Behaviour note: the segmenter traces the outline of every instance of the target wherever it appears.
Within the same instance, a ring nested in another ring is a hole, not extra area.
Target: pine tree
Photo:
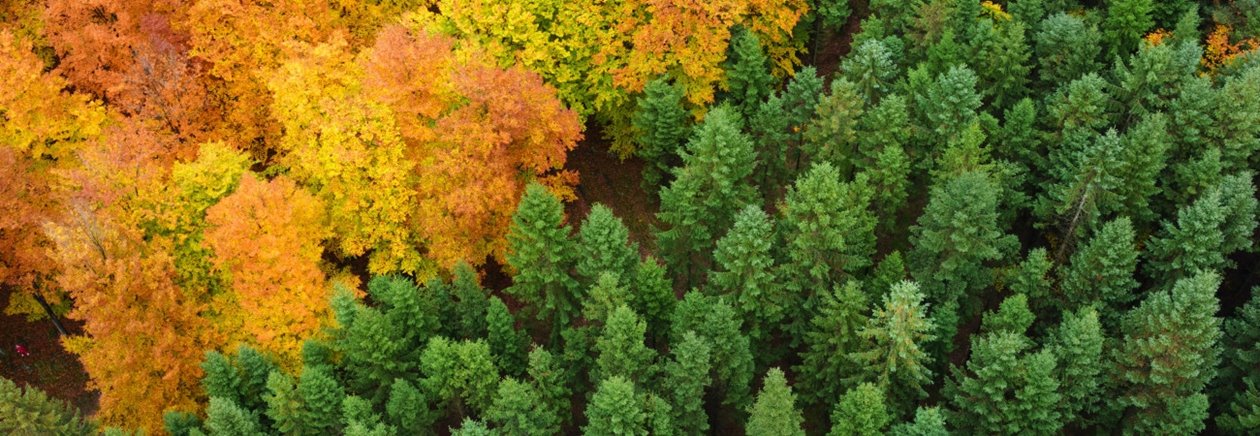
[[[851,356],[861,365],[859,373],[862,380],[874,383],[887,393],[889,405],[898,413],[910,411],[918,399],[926,395],[924,386],[932,383],[931,356],[925,353],[924,345],[933,339],[934,326],[928,313],[928,305],[923,302],[924,297],[917,284],[906,280],[893,285],[864,327],[858,333],[862,340],[857,351]]]
[[[857,85],[844,78],[839,78],[831,82],[828,94],[817,105],[815,114],[805,131],[805,141],[803,149],[804,162],[813,167],[826,162],[838,169],[843,176],[851,175],[855,167],[853,161],[858,157],[857,148],[857,125],[863,111],[864,102]]]
[[[787,262],[783,265],[785,284],[790,294],[785,303],[789,305],[785,314],[794,324],[790,331],[798,338],[815,304],[815,293],[830,289],[870,266],[875,249],[874,227],[876,219],[869,209],[871,194],[867,187],[857,182],[841,183],[839,174],[831,164],[823,163],[811,168],[809,172],[800,177],[787,194],[785,215],[782,221],[786,238]]]
[[[629,232],[620,218],[616,217],[608,207],[597,203],[591,209],[581,226],[578,237],[578,256],[576,264],[576,271],[582,280],[581,284],[586,287],[593,285],[601,273],[612,273],[622,280],[632,277],[639,260],[637,243],[629,241]]]
[[[0,431],[9,434],[29,434],[90,435],[96,433],[96,424],[92,420],[84,418],[77,409],[65,402],[53,398],[31,385],[20,387],[9,379],[0,376]]]
[[[598,356],[592,374],[592,378],[603,380],[616,376],[632,380],[648,380],[652,375],[655,352],[645,346],[646,324],[629,308],[623,305],[614,310],[608,319],[595,345]]]
[[[1220,358],[1221,320],[1215,316],[1219,309],[1219,302],[1216,296],[1221,280],[1216,272],[1198,272],[1177,280],[1170,289],[1151,291],[1138,307],[1126,314],[1121,324],[1123,339],[1113,353],[1116,374],[1112,376],[1120,380],[1119,395],[1113,400],[1112,408],[1121,413],[1123,427],[1134,433],[1169,433],[1190,434],[1202,431],[1207,414],[1207,399],[1202,390],[1215,375]]]
[[[886,408],[883,389],[869,383],[863,383],[847,391],[840,399],[831,413],[832,426],[828,436],[848,436],[852,435],[875,436],[885,434],[885,430],[892,420]]]
[[[776,436],[805,435],[802,425],[804,421],[800,411],[795,406],[795,396],[787,383],[783,372],[777,368],[771,368],[763,380],[763,386],[749,412],[750,416],[745,430],[748,436]]]
[[[775,261],[771,250],[774,239],[773,225],[768,215],[758,206],[750,205],[739,212],[731,229],[717,244],[714,256],[718,269],[711,273],[709,281],[712,287],[718,294],[726,296],[739,311],[744,322],[744,328],[755,348],[769,352],[771,347],[769,339],[777,332],[777,328],[784,316],[783,289],[775,275]]]
[[[1201,270],[1218,270],[1227,264],[1222,250],[1225,236],[1222,227],[1226,219],[1227,210],[1221,203],[1220,190],[1213,190],[1206,193],[1191,204],[1177,210],[1176,221],[1164,221],[1160,233],[1148,242],[1146,253],[1150,260],[1148,264],[1148,273],[1162,283],[1170,284],[1180,279],[1188,277]]]
[[[1087,307],[1074,312],[1065,312],[1059,325],[1051,332],[1047,346],[1053,353],[1058,363],[1056,377],[1060,380],[1062,400],[1060,410],[1062,420],[1066,423],[1074,423],[1081,427],[1088,423],[1087,419],[1097,412],[1100,388],[1103,382],[1102,371],[1105,366],[1103,359],[1104,336],[1098,313],[1094,308]]]
[[[1136,51],[1143,35],[1154,25],[1152,14],[1154,6],[1152,0],[1116,0],[1109,3],[1105,19],[1103,21],[1103,40],[1107,48],[1107,53],[1110,58],[1125,57]]]
[[[705,391],[712,381],[709,374],[712,366],[710,345],[691,330],[682,335],[681,341],[671,349],[672,359],[664,366],[664,385],[666,389],[666,396],[672,405],[672,421],[681,434],[706,434],[709,428],[708,416],[704,406]]]
[[[732,56],[726,68],[726,82],[730,98],[733,103],[745,117],[752,117],[759,105],[774,92],[772,88],[777,82],[770,73],[768,62],[757,34],[742,28],[734,32],[729,45]]]
[[[614,435],[619,436],[648,435],[647,414],[636,392],[634,383],[620,376],[615,376],[600,382],[597,389],[586,406],[585,414],[587,419],[587,423],[582,432],[587,435]]]
[[[509,244],[507,263],[517,272],[507,292],[525,303],[536,312],[538,319],[549,323],[548,327],[553,335],[575,318],[579,309],[576,281],[569,275],[575,250],[569,237],[570,229],[564,222],[563,207],[558,199],[540,185],[534,184],[527,187],[513,220],[507,237]]]
[[[546,403],[542,401],[538,392],[528,385],[510,377],[506,377],[499,385],[495,400],[493,404],[486,414],[486,418],[495,425],[496,430],[508,434],[521,434],[525,435],[542,434],[557,434],[560,429],[560,423],[557,416],[547,409]]]
[[[889,293],[893,285],[897,284],[909,278],[906,269],[903,256],[900,251],[894,251],[884,256],[878,263],[869,280],[865,282],[863,288],[867,296],[866,301],[874,303],[883,301]]]
[[[699,279],[698,274],[708,269],[711,264],[710,254],[717,239],[729,229],[737,211],[750,204],[758,204],[757,193],[748,180],[755,170],[756,156],[750,138],[741,132],[742,126],[738,112],[726,105],[710,110],[702,124],[698,126],[683,155],[684,166],[675,170],[675,181],[661,193],[661,209],[657,216],[666,227],[657,233],[657,244],[673,272],[683,278],[684,285],[691,286]]]
[[[699,337],[705,339],[712,349],[712,363],[713,386],[723,400],[723,404],[742,410],[748,403],[754,368],[752,352],[748,338],[741,331],[740,320],[736,312],[727,302],[720,298],[707,296],[695,291],[687,293],[674,310],[670,343],[681,343],[687,331],[693,332]]]
[[[486,323],[488,327],[488,333],[486,341],[490,348],[496,367],[509,376],[521,376],[525,373],[526,365],[526,350],[529,344],[529,339],[525,333],[516,329],[514,316],[503,302],[497,297],[491,295],[486,317]]]
[[[946,384],[945,395],[952,405],[949,421],[960,431],[968,433],[993,434],[1056,434],[1063,425],[1058,411],[1060,382],[1055,378],[1056,363],[1054,355],[1048,350],[1030,353],[1031,341],[1019,333],[1006,331],[983,335],[975,340],[965,370],[955,368],[953,376]]]
[[[858,332],[866,323],[867,305],[859,283],[851,281],[843,285],[836,285],[832,290],[820,292],[817,312],[812,318],[803,334],[804,349],[801,353],[802,364],[795,368],[803,385],[802,396],[807,404],[826,404],[839,396],[850,383],[845,379],[852,376],[856,364],[846,356],[857,351],[861,344]]]
[[[687,137],[689,117],[683,106],[684,89],[670,83],[667,77],[660,77],[646,83],[644,92],[632,117],[632,124],[637,133],[636,155],[644,161],[642,188],[649,193],[656,193],[660,186],[666,186],[672,168],[679,164],[679,151]]]
[[[1102,225],[1091,239],[1074,253],[1069,264],[1060,270],[1060,288],[1067,308],[1074,310],[1092,304],[1098,304],[1105,319],[1110,320],[1107,325],[1113,325],[1118,316],[1109,314],[1119,313],[1136,299],[1137,282],[1133,276],[1136,271],[1138,256],[1134,231],[1128,218],[1120,217]]]

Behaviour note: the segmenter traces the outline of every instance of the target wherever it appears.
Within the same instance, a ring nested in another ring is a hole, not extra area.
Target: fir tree
[[[681,87],[670,84],[667,77],[660,77],[648,82],[644,89],[644,95],[639,99],[637,109],[632,116],[632,124],[638,136],[635,154],[644,161],[642,188],[649,193],[655,193],[659,187],[667,184],[671,169],[679,164],[679,151],[687,137],[689,116],[683,106],[684,91]]]
[[[1007,108],[1024,97],[1028,90],[1027,83],[1032,68],[1030,61],[1031,49],[1025,38],[1025,25],[1017,21],[1006,23],[983,22],[978,26],[984,34],[978,39],[971,62],[976,66],[982,93],[996,108]]]
[[[1106,314],[1118,313],[1135,300],[1138,283],[1133,276],[1136,271],[1138,255],[1133,228],[1127,218],[1121,217],[1103,224],[1089,241],[1075,251],[1068,266],[1060,270],[1060,288],[1067,308],[1074,310],[1092,304],[1098,304],[1105,318],[1113,321],[1119,317]]]
[[[570,411],[570,391],[566,383],[564,371],[559,362],[550,352],[540,347],[531,350],[528,356],[529,365],[527,371],[530,378],[533,390],[538,393],[542,408],[538,413],[545,413],[555,416],[556,422],[561,423],[566,422]]]
[[[1002,257],[1016,242],[1012,236],[1004,234],[998,227],[996,189],[984,174],[972,172],[953,177],[931,191],[928,203],[916,226],[912,227],[911,243],[914,247],[908,257],[908,266],[911,274],[921,286],[928,300],[937,305],[936,313],[948,315],[949,307],[977,307],[978,292],[991,284],[992,272],[987,263]],[[941,322],[935,324],[941,333],[936,338],[947,343],[952,342],[956,326]]]
[[[876,219],[869,210],[871,194],[868,188],[859,182],[841,183],[839,174],[831,164],[823,163],[813,167],[790,188],[786,201],[786,211],[782,222],[786,237],[787,262],[783,266],[788,292],[786,318],[794,321],[793,336],[798,338],[815,304],[814,293],[834,287],[871,265],[875,247],[874,228]]]
[[[883,389],[869,383],[863,383],[847,391],[840,399],[831,413],[832,426],[828,436],[875,436],[885,434],[885,430],[892,420],[886,408]]]
[[[662,340],[669,331],[670,318],[677,300],[673,288],[671,280],[665,267],[654,257],[649,255],[638,264],[632,285],[632,292],[630,296],[630,304],[636,313],[641,313],[648,325],[649,336],[654,342]]]
[[[404,379],[396,379],[391,385],[389,396],[385,405],[386,415],[392,425],[402,433],[407,434],[427,434],[437,418],[436,414],[432,411],[423,393],[411,383]]]
[[[841,61],[840,68],[845,78],[856,86],[867,104],[873,105],[881,102],[882,97],[892,91],[895,80],[901,74],[893,53],[883,40],[867,40],[855,45],[852,53]]]
[[[586,406],[585,414],[587,419],[587,423],[582,432],[587,435],[614,435],[619,436],[648,435],[647,414],[632,382],[619,375],[600,382],[594,394]]]
[[[829,93],[819,102],[813,119],[805,130],[804,162],[815,167],[822,163],[828,163],[835,167],[845,176],[851,175],[854,169],[853,161],[857,156],[857,123],[863,111],[864,102],[857,85],[844,78],[839,78],[831,82]]]
[[[301,401],[301,419],[305,428],[315,433],[334,433],[340,431],[341,424],[340,413],[342,403],[346,395],[343,389],[332,375],[319,368],[309,368],[303,371],[298,381],[296,392]]]
[[[443,337],[436,337],[430,340],[420,357],[420,367],[425,377],[421,379],[418,387],[441,408],[454,412],[455,416],[468,416],[470,411],[476,413],[484,412],[492,404],[499,378],[499,374],[494,365],[489,345],[483,340],[454,342]]]
[[[1226,78],[1219,92],[1218,105],[1213,113],[1217,118],[1210,131],[1222,150],[1222,162],[1227,163],[1226,170],[1240,170],[1254,167],[1260,157],[1260,118],[1260,102],[1250,97],[1260,93],[1260,66],[1253,62],[1238,74]]]
[[[940,73],[923,94],[914,96],[920,116],[925,120],[924,126],[932,132],[935,144],[944,144],[962,134],[962,130],[976,121],[977,111],[981,105],[981,97],[976,88],[978,78],[972,70],[964,66],[952,66],[947,71]]]
[[[714,256],[718,269],[711,273],[709,282],[716,292],[727,297],[739,311],[744,321],[744,329],[757,349],[769,351],[771,345],[769,340],[775,333],[784,316],[782,287],[775,276],[775,262],[771,251],[774,240],[773,227],[769,217],[758,206],[750,205],[737,214],[734,226],[717,244]]]
[[[684,285],[689,286],[698,278],[698,273],[707,270],[711,264],[709,256],[717,239],[729,228],[737,211],[750,204],[758,204],[757,192],[748,181],[755,168],[756,156],[750,139],[741,132],[742,126],[738,113],[728,106],[719,106],[708,113],[703,123],[698,126],[683,155],[684,166],[675,171],[675,181],[661,193],[661,209],[657,216],[667,228],[657,232],[657,244],[674,273],[682,277]]]
[[[1159,234],[1148,242],[1146,253],[1150,260],[1148,264],[1149,274],[1160,282],[1170,284],[1179,279],[1188,277],[1201,270],[1217,270],[1226,265],[1225,255],[1222,251],[1225,236],[1222,227],[1226,219],[1227,210],[1221,203],[1220,190],[1212,190],[1199,198],[1193,203],[1178,210],[1175,222],[1165,220]]]
[[[986,312],[983,317],[981,329],[981,334],[1000,333],[1012,333],[1024,335],[1035,321],[1035,316],[1029,307],[1026,294],[1014,294],[1004,299],[996,312]]]
[[[453,301],[450,307],[453,316],[457,323],[458,330],[452,337],[463,339],[475,339],[484,336],[487,331],[487,312],[489,302],[486,297],[489,291],[482,288],[478,280],[476,271],[466,263],[460,262],[453,270],[453,279],[449,288],[450,294]]]
[[[712,365],[710,345],[691,330],[682,335],[681,341],[671,349],[672,359],[664,366],[664,384],[672,409],[672,421],[681,434],[706,434],[709,428],[708,416],[704,406],[705,391],[712,381],[709,375]]]
[[[751,117],[764,100],[771,95],[776,81],[770,73],[768,61],[757,34],[743,29],[738,29],[733,33],[730,43],[732,57],[726,68],[726,82],[730,98],[743,116]]]
[[[507,263],[517,272],[507,292],[527,304],[536,314],[539,320],[549,322],[552,334],[558,334],[559,329],[576,317],[578,310],[577,282],[569,275],[575,250],[569,237],[570,229],[564,222],[563,206],[557,198],[540,185],[532,184],[527,187],[512,221],[512,225],[507,236],[508,246]]]
[[[891,428],[889,434],[896,436],[946,436],[950,434],[946,427],[945,417],[937,406],[929,408],[920,408],[916,410],[914,421],[896,425]]]
[[[496,396],[493,404],[486,414],[486,418],[495,425],[497,430],[506,434],[518,434],[527,435],[559,433],[560,425],[558,417],[548,409],[546,403],[542,401],[538,392],[527,384],[509,377],[500,382]]]
[[[1059,362],[1056,377],[1060,380],[1062,400],[1060,410],[1062,420],[1066,423],[1074,423],[1081,427],[1088,423],[1087,419],[1097,412],[1099,398],[1098,393],[1103,382],[1102,371],[1105,365],[1103,358],[1104,337],[1098,313],[1095,309],[1086,307],[1075,312],[1065,312],[1059,325],[1051,332],[1047,346]]]
[[[591,378],[602,380],[617,376],[631,380],[648,380],[652,374],[655,352],[644,345],[646,325],[629,307],[622,305],[612,312],[595,344],[597,355]]]
[[[714,382],[713,386],[725,404],[742,410],[749,402],[749,391],[754,369],[752,350],[747,337],[741,331],[740,320],[734,309],[723,299],[716,297],[709,297],[695,291],[687,293],[674,310],[671,334],[671,343],[681,343],[685,335],[689,331],[706,340],[712,349],[712,373]]]
[[[1220,285],[1220,277],[1214,272],[1198,272],[1175,282],[1170,289],[1151,291],[1138,307],[1126,314],[1121,324],[1123,339],[1113,353],[1116,374],[1112,376],[1119,380],[1119,395],[1112,401],[1112,408],[1119,411],[1126,431],[1137,433],[1168,433],[1191,434],[1204,429],[1208,403],[1203,387],[1215,376],[1220,357],[1221,320],[1214,315],[1220,310],[1216,293]]]
[[[749,412],[750,416],[746,428],[746,434],[750,436],[776,436],[805,435],[802,425],[804,421],[800,412],[795,406],[795,396],[787,383],[783,372],[777,368],[771,368],[763,380],[763,386]]]
[[[498,297],[491,296],[486,316],[486,323],[488,327],[488,333],[486,341],[490,348],[496,366],[503,372],[511,376],[522,376],[526,368],[526,349],[529,344],[529,338],[515,327],[515,319],[506,306]]]
[[[1109,3],[1107,12],[1102,24],[1103,32],[1103,40],[1108,50],[1108,56],[1114,58],[1127,56],[1136,51],[1143,35],[1154,25],[1152,14],[1154,6],[1152,0],[1118,0]]]
[[[96,424],[92,420],[84,418],[77,409],[65,402],[53,398],[33,386],[20,387],[9,379],[0,377],[0,432],[8,434],[28,434],[91,435],[96,433]]]
[[[953,376],[946,385],[945,394],[952,406],[950,421],[960,432],[985,434],[1056,434],[1063,425],[1058,411],[1060,382],[1055,378],[1056,364],[1054,355],[1048,350],[1030,353],[1031,341],[1019,333],[1005,331],[984,335],[975,340],[965,370],[955,368]]]
[[[848,384],[846,378],[852,375],[856,364],[846,356],[857,351],[861,343],[858,332],[867,322],[867,305],[859,283],[851,281],[843,285],[836,285],[832,290],[820,293],[817,314],[813,316],[803,334],[804,349],[801,354],[802,364],[794,369],[799,373],[803,388],[802,393],[806,404],[825,404],[838,398]]]
[[[1260,426],[1260,392],[1256,391],[1260,388],[1260,292],[1253,288],[1251,299],[1239,309],[1236,315],[1224,321],[1221,372],[1215,383],[1217,392],[1214,399],[1225,406],[1222,413],[1216,417],[1216,422],[1219,427],[1236,434],[1254,433]]]
[[[251,414],[229,399],[215,397],[211,397],[206,409],[207,415],[205,427],[210,435],[255,435],[263,433],[257,421]]]
[[[925,386],[931,383],[932,373],[929,368],[932,359],[923,348],[926,343],[932,340],[934,327],[928,312],[928,305],[923,302],[924,296],[914,282],[904,281],[893,285],[864,327],[858,333],[862,341],[853,357],[860,366],[859,374],[862,380],[872,382],[888,393],[888,401],[895,411],[910,411],[917,399],[926,395]]]
[[[639,260],[637,244],[629,241],[629,231],[618,217],[608,207],[597,203],[591,209],[581,226],[578,237],[578,256],[576,264],[576,270],[584,286],[588,287],[594,284],[601,273],[611,273],[624,280],[633,276]]]
[[[630,303],[631,296],[626,287],[619,282],[619,275],[605,272],[600,274],[594,285],[588,292],[586,300],[583,305],[583,315],[586,320],[597,325],[603,325],[616,308]]]

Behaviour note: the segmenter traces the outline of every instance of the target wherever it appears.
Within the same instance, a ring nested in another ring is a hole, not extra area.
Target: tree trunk
[[[55,327],[58,332],[61,336],[68,336],[69,334],[51,307],[39,292],[34,292],[33,297],[40,305],[44,310],[49,319]]]

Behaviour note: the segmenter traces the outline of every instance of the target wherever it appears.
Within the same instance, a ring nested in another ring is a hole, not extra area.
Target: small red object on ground
[[[30,354],[26,347],[24,345],[20,344],[16,344],[15,347],[17,354],[22,357],[28,357]]]

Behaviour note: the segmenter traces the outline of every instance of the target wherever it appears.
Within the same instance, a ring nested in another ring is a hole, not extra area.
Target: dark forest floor
[[[98,406],[98,394],[87,389],[87,374],[75,355],[68,352],[62,347],[57,331],[48,320],[28,321],[25,317],[0,313],[0,376],[12,380],[20,386],[32,385],[44,391],[52,397],[70,402],[86,414],[93,414]],[[12,291],[5,287],[0,287],[0,308],[6,307]],[[79,323],[63,319],[64,326],[72,333],[82,330]],[[29,356],[19,356],[15,347],[20,344],[28,350]]]

